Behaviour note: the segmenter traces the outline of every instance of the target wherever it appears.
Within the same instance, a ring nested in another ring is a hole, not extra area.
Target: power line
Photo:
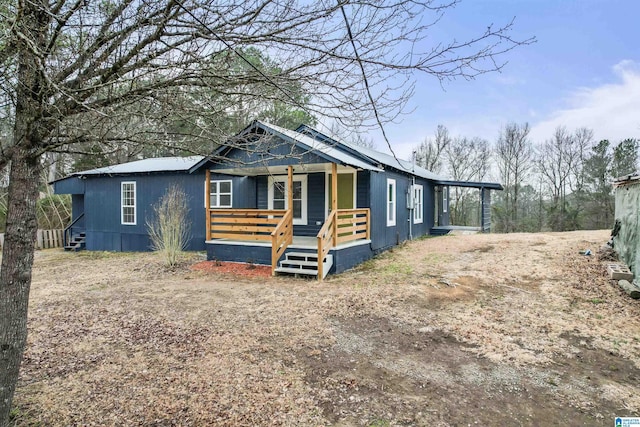
[[[245,57],[242,52],[238,50],[227,41],[214,32],[207,24],[183,4],[182,0],[175,0],[179,7],[181,8],[189,15],[210,34],[250,66],[255,71],[263,77],[268,83],[281,92],[298,107],[313,117],[313,112],[304,106],[260,69]],[[344,6],[339,0],[336,1],[341,11],[345,24],[349,40],[353,48],[356,59],[359,65],[364,82],[366,92],[370,103],[373,109],[377,124],[381,131],[386,144],[398,164],[401,168],[406,169],[395,153],[387,136],[386,131],[380,118],[378,110],[371,92],[369,83],[365,69],[356,47],[350,24],[345,11]],[[332,130],[319,121],[320,126],[325,127],[331,134]]]
[[[386,144],[394,158],[403,169],[408,169],[404,167],[392,148],[384,127],[379,115],[376,104],[371,92],[366,72],[355,43],[350,24],[345,11],[344,5],[340,0],[336,0],[339,7],[340,7],[349,38],[349,40],[353,48],[356,60],[360,68],[364,83],[366,92],[373,110],[376,121],[381,131]]]

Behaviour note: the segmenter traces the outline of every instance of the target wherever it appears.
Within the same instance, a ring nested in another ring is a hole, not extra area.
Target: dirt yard
[[[203,259],[196,254],[177,271],[166,271],[154,254],[66,253],[53,249],[37,253],[31,297],[29,339],[15,401],[14,419],[17,426],[49,425],[240,426],[449,426],[487,425],[580,426],[613,425],[614,416],[640,416],[640,302],[630,299],[606,277],[602,261],[578,253],[588,248],[595,252],[608,238],[608,231],[569,233],[447,236],[416,241],[389,252],[351,272],[319,282],[305,279],[264,277],[245,267],[220,271],[214,268],[191,268]]]

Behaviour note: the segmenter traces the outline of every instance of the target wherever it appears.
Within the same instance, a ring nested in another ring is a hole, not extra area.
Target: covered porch
[[[206,197],[206,239],[208,259],[214,259],[262,264],[270,264],[274,275],[280,273],[316,275],[320,281],[333,269],[338,272],[351,267],[351,258],[358,263],[370,258],[370,210],[366,208],[355,208],[355,171],[351,182],[346,187],[336,163],[315,168],[330,168],[327,178],[327,188],[320,194],[301,195],[303,188],[299,183],[294,189],[294,169],[292,165],[286,166],[286,180],[280,179],[278,183],[273,177],[280,176],[282,167],[265,170],[269,179],[269,209],[249,208],[220,208],[211,206],[211,197]],[[328,211],[322,221],[315,221],[303,228],[298,226],[305,233],[298,235],[294,232],[296,221],[304,215],[309,203],[324,205],[326,200]],[[260,170],[214,171],[218,173],[257,174]],[[211,194],[211,170],[206,170],[206,194]],[[298,174],[298,181],[306,175]]]

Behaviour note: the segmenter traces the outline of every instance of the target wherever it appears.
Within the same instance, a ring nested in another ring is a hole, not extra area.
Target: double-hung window
[[[414,224],[419,224],[423,222],[423,185],[413,185],[414,208],[413,213]]]
[[[447,212],[448,208],[448,187],[446,186],[445,185],[442,189],[442,210],[445,214]]]
[[[121,182],[121,224],[126,225],[136,225],[136,182]]]
[[[387,226],[396,226],[396,181],[393,179],[387,179],[387,189],[386,202],[387,220],[386,222]]]
[[[232,180],[211,180],[210,183],[210,208],[232,208]]]

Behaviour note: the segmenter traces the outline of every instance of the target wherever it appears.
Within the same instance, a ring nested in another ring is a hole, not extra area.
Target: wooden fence
[[[63,247],[63,229],[45,230],[41,230],[37,230],[36,249],[45,249]],[[4,247],[4,233],[0,233],[0,247]]]

